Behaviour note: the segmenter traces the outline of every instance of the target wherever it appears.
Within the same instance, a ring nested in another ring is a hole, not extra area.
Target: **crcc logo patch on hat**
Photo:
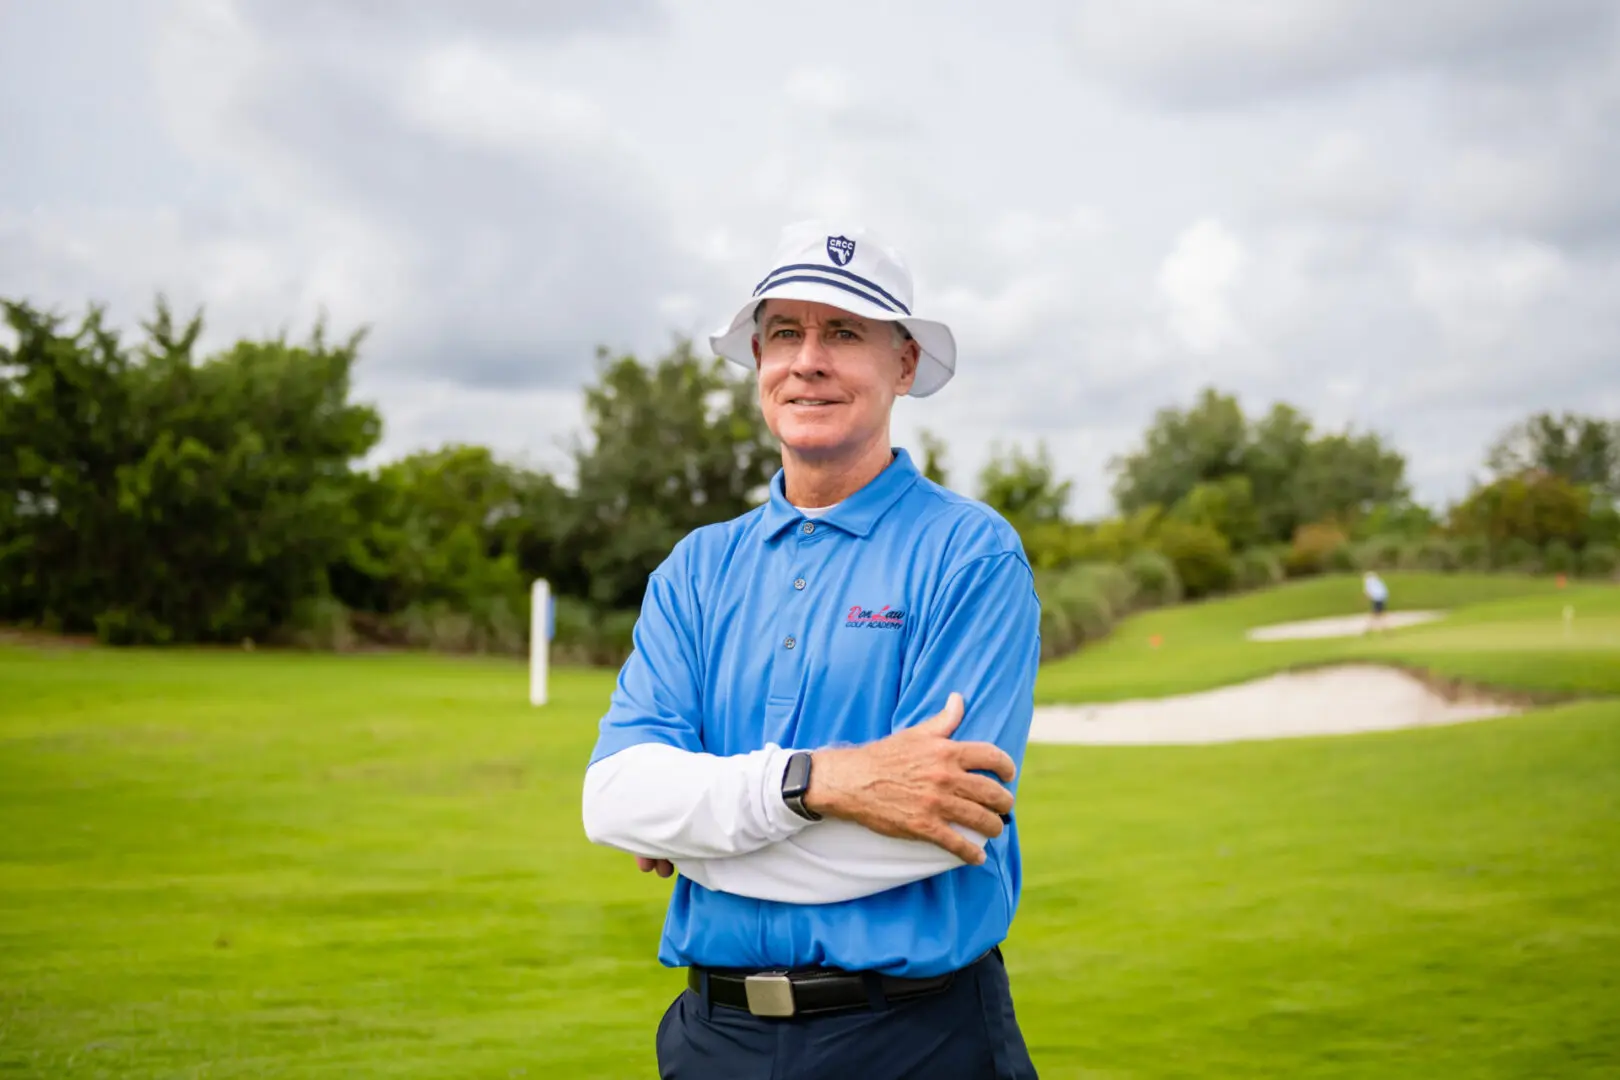
[[[900,322],[920,345],[920,359],[909,396],[926,397],[940,390],[954,375],[956,358],[955,338],[946,323],[913,315],[913,282],[902,257],[864,228],[830,229],[811,221],[784,228],[770,271],[763,277],[728,325],[709,337],[714,353],[753,371],[755,364],[751,347],[754,311],[767,299],[778,298],[817,302],[840,308],[867,320]]]

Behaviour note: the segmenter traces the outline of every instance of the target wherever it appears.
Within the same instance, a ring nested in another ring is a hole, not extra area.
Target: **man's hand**
[[[955,742],[950,737],[964,717],[962,695],[952,692],[944,709],[926,721],[859,748],[817,750],[813,755],[810,786],[803,803],[810,809],[825,816],[853,821],[885,836],[930,841],[974,866],[985,862],[983,850],[949,826],[957,823],[987,837],[999,836],[1003,828],[1001,816],[1012,809],[1014,797],[1003,785],[975,771],[990,771],[1010,783],[1016,775],[1016,763],[1000,748],[985,742]]]
[[[670,860],[661,858],[657,859],[636,856],[637,868],[642,872],[656,871],[660,878],[667,878],[674,873],[674,866]]]

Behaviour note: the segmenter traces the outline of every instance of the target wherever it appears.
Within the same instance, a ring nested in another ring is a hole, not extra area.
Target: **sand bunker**
[[[1277,675],[1252,682],[1189,695],[1088,705],[1038,706],[1030,735],[1031,742],[1109,745],[1196,744],[1243,740],[1346,734],[1455,723],[1513,714],[1517,707],[1485,699],[1449,700],[1414,676],[1398,670],[1369,665],[1350,665]]]
[[[1267,641],[1354,636],[1364,633],[1370,626],[1370,615],[1355,615],[1270,625],[1253,629],[1247,632],[1248,640]],[[1387,630],[1426,623],[1443,617],[1444,612],[1434,611],[1385,612],[1380,621],[1380,629]]]

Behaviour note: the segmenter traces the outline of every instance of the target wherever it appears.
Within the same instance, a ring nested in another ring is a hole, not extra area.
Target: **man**
[[[890,413],[898,395],[926,397],[955,374],[955,340],[945,324],[912,315],[912,280],[901,258],[864,230],[790,227],[770,270],[711,344],[716,353],[756,370],[761,409],[783,455],[766,503],[739,518],[693,531],[650,577],[629,660],[623,667],[586,774],[583,813],[589,839],[634,854],[643,870],[677,874],[658,953],[662,964],[688,967],[688,985],[664,1014],[655,1042],[662,1077],[1034,1077],[1016,1020],[1001,952],[1022,888],[1013,793],[1028,734],[1039,651],[1039,604],[1018,534],[988,507],[931,483],[890,439]]]
[[[1366,571],[1364,575],[1364,593],[1370,605],[1370,615],[1366,630],[1369,632],[1380,628],[1383,624],[1383,615],[1388,601],[1388,588],[1376,572]]]

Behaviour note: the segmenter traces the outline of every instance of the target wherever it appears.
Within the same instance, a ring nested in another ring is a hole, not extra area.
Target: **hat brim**
[[[756,367],[752,350],[753,314],[758,305],[770,298],[794,299],[822,303],[845,310],[863,319],[901,323],[920,346],[919,366],[907,396],[922,398],[937,392],[953,377],[956,360],[956,344],[950,328],[942,322],[898,314],[831,285],[818,282],[796,281],[774,287],[743,305],[728,325],[709,337],[709,343],[715,354],[753,371]]]

